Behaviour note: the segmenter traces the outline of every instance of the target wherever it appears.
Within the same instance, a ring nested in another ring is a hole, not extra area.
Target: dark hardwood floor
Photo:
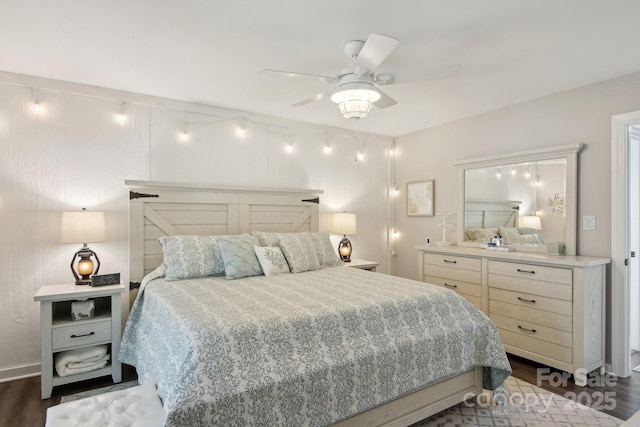
[[[42,427],[45,423],[47,408],[59,403],[62,396],[97,388],[112,384],[110,377],[105,377],[67,385],[54,388],[52,397],[42,401],[40,397],[40,376],[0,384],[0,427]],[[629,378],[623,379],[607,378],[609,385],[596,385],[592,384],[582,388],[575,385],[572,378],[568,380],[566,385],[556,386],[551,385],[549,381],[542,381],[538,384],[538,368],[547,368],[546,366],[510,355],[514,377],[531,383],[552,392],[569,398],[577,397],[579,403],[596,402],[598,394],[607,393],[613,399],[608,402],[615,405],[612,409],[602,411],[623,420],[629,419],[635,412],[640,411],[640,373],[634,371]],[[128,366],[124,366],[123,373],[123,381],[130,381],[136,378],[135,370]],[[552,382],[559,379],[560,375],[554,375],[550,373],[562,373],[551,368],[547,375],[552,378]],[[634,365],[640,365],[640,353],[636,353],[632,358]]]

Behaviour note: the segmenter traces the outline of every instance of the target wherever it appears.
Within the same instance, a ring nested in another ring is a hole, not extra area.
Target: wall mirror
[[[577,195],[577,172],[578,154],[584,144],[572,144],[522,152],[458,161],[460,198],[457,230],[458,244],[464,246],[480,246],[487,243],[495,236],[500,236],[503,242],[517,250],[537,252],[546,252],[548,243],[563,242],[566,246],[566,253],[574,256],[576,252]]]

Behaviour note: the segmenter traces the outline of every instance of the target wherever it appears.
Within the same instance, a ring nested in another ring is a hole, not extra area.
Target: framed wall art
[[[434,180],[426,180],[428,181],[411,182],[407,183],[407,216],[434,216]]]

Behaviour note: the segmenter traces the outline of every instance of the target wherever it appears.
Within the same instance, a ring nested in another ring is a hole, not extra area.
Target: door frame
[[[640,124],[640,111],[612,116],[611,193],[611,304],[609,305],[611,314],[611,370],[620,377],[627,377],[631,374],[630,363],[630,341],[629,337],[630,305],[629,297],[630,291],[629,276],[625,260],[629,255],[629,229],[628,182],[629,176],[628,151],[628,127]]]

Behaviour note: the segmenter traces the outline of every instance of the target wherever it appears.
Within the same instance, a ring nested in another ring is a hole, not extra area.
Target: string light
[[[32,108],[33,113],[37,115],[41,114],[43,112],[43,108],[41,104],[40,103],[39,97],[39,93],[38,89],[34,89],[34,100]]]
[[[179,140],[182,142],[188,142],[190,139],[190,134],[188,128],[188,123],[186,122],[184,122],[181,130],[179,134]]]
[[[332,150],[331,144],[330,143],[328,134],[325,134],[325,139],[324,146],[323,150],[325,155],[327,155],[331,154]]]
[[[126,121],[125,108],[125,102],[121,102],[119,110],[115,115],[116,120],[119,124],[123,125]]]

